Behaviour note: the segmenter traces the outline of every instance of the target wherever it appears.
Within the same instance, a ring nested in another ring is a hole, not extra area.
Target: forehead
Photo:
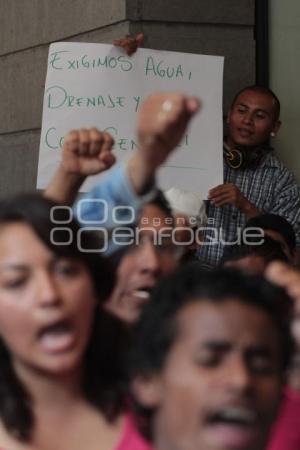
[[[285,236],[278,231],[272,229],[266,228],[265,227],[264,232],[265,234],[270,237],[276,241],[277,241],[283,244],[287,245],[287,240],[286,242]]]
[[[266,262],[262,256],[253,254],[252,255],[248,255],[240,258],[236,260],[230,261],[224,265],[228,267],[233,267],[238,268],[246,272],[246,273],[257,274],[263,274],[264,271],[267,263]]]
[[[10,258],[17,259],[27,260],[29,261],[34,259],[39,255],[49,255],[51,252],[42,242],[28,225],[21,223],[10,223],[0,227],[0,262]]]
[[[139,227],[143,228],[144,227],[148,226],[152,226],[156,228],[161,228],[165,226],[168,222],[168,218],[172,217],[173,216],[168,216],[167,214],[162,208],[155,204],[151,203],[145,205],[142,211],[141,217],[139,223]]]
[[[206,299],[190,303],[181,310],[177,316],[178,330],[177,341],[192,345],[200,345],[205,342],[210,341],[224,341],[231,343],[235,346],[241,346],[262,345],[272,347],[278,343],[278,334],[272,321],[265,312],[253,305],[241,303],[238,299],[226,299],[218,303]]]
[[[233,106],[240,104],[244,104],[252,108],[259,109],[265,109],[269,111],[275,111],[276,104],[274,98],[270,94],[263,92],[252,90],[246,90],[241,93],[238,96],[235,100]]]

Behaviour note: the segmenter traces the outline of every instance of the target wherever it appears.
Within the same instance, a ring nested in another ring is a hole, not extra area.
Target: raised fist
[[[106,132],[101,132],[95,128],[87,129],[74,130],[68,133],[65,138],[63,147],[62,160],[61,164],[66,172],[83,176],[94,175],[102,172],[110,168],[115,163],[115,157],[112,152],[114,141],[110,134]]]

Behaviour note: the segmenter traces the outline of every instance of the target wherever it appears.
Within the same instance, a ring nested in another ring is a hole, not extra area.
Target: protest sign
[[[202,103],[202,110],[193,120],[177,150],[159,171],[159,185],[163,188],[175,186],[201,193],[205,197],[208,189],[223,182],[222,160],[222,90],[223,58],[220,57],[144,49],[139,49],[133,56],[128,57],[123,50],[111,45],[82,43],[61,42],[50,45],[44,98],[37,184],[37,188],[45,188],[59,163],[64,135],[72,129],[94,127],[110,132],[115,140],[114,150],[118,163],[125,161],[138,146],[135,130],[136,119],[142,100],[155,91],[172,92],[181,92],[199,97]],[[100,176],[92,176],[84,183],[83,190],[89,190]]]

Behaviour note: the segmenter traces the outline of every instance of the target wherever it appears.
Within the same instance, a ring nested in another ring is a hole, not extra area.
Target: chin
[[[59,355],[55,355],[55,356],[51,358],[47,357],[47,361],[41,361],[40,364],[36,364],[36,368],[41,372],[47,375],[51,376],[64,376],[70,374],[77,371],[80,366],[82,362],[82,355],[76,354],[70,352],[70,354]]]
[[[249,149],[253,148],[257,146],[257,144],[252,142],[252,141],[240,139],[236,139],[238,140],[235,140],[235,146],[240,147],[245,149]]]
[[[129,325],[131,325],[135,324],[138,320],[140,316],[141,312],[140,310],[131,310],[129,311],[127,310],[120,313],[116,316],[123,322]]]
[[[231,138],[231,139],[233,143],[233,148],[236,146],[247,148],[255,147],[257,144],[247,137],[242,137],[239,135],[233,135]]]

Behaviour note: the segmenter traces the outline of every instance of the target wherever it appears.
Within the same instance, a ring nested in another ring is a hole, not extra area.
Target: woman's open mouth
[[[40,344],[45,352],[54,354],[55,353],[60,353],[65,352],[71,349],[75,344],[75,333],[74,328],[70,320],[61,320],[41,328],[38,333],[38,339]]]

